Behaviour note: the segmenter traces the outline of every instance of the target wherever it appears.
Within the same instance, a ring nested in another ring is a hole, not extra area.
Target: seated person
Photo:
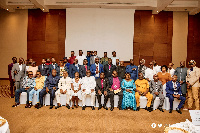
[[[29,92],[34,88],[35,84],[35,78],[33,78],[33,73],[34,72],[30,71],[28,72],[28,76],[25,77],[22,82],[22,88],[15,90],[15,104],[11,107],[16,107],[21,103],[19,102],[20,94],[23,92],[27,92],[27,100],[26,104],[29,104]]]
[[[81,85],[82,89],[82,110],[85,110],[86,106],[85,105],[86,95],[90,95],[91,97],[91,102],[92,110],[95,110],[94,106],[95,98],[95,92],[94,90],[96,86],[96,82],[94,77],[90,75],[92,74],[91,73],[90,70],[87,70],[86,73],[86,78],[85,76],[82,80],[82,87]]]
[[[50,109],[54,108],[53,107],[53,101],[55,97],[55,93],[57,89],[58,91],[58,83],[60,78],[61,77],[56,75],[57,73],[55,69],[53,69],[52,72],[52,74],[47,77],[45,84],[45,88],[42,89],[40,93],[40,107],[42,107],[43,103],[43,99],[44,95],[46,95],[48,91],[50,95]]]
[[[72,80],[69,76],[68,78],[68,74],[67,71],[64,71],[63,73],[63,77],[59,80],[58,87],[59,88],[56,92],[55,94],[56,96],[57,103],[57,107],[54,108],[56,109],[60,107],[61,107],[60,100],[60,94],[66,94],[66,106],[69,110],[70,108],[69,103],[71,95],[71,84]]]
[[[181,87],[180,83],[177,81],[177,75],[173,75],[172,80],[173,81],[168,81],[166,84],[166,90],[167,94],[166,95],[169,99],[170,104],[170,108],[169,113],[172,113],[173,108],[173,104],[174,98],[176,98],[180,100],[181,100],[177,108],[176,109],[177,112],[181,114],[183,113],[180,111],[180,110],[184,104],[186,99],[186,98],[182,96]]]
[[[76,101],[76,108],[78,108],[78,100],[81,99],[82,99],[81,92],[81,79],[79,78],[79,74],[77,71],[75,74],[75,78],[73,78],[71,83],[72,93],[72,100],[73,104],[72,105],[72,109],[74,109],[75,103]]]
[[[152,103],[151,104],[151,108],[153,112],[153,107],[154,101],[156,97],[159,97],[160,101],[160,103],[158,109],[163,112],[164,112],[162,108],[164,102],[164,98],[165,100],[163,93],[162,95],[163,90],[163,86],[161,81],[158,80],[158,75],[156,74],[153,76],[154,80],[151,80],[149,85],[150,87],[150,91],[153,96]]]
[[[122,80],[121,87],[123,91],[123,95],[122,106],[123,111],[125,109],[133,109],[134,111],[136,110],[136,106],[135,91],[136,87],[135,86],[134,80],[130,78],[131,76],[131,74],[130,73],[126,73],[125,75],[125,79]]]
[[[140,96],[145,96],[147,99],[147,104],[145,108],[147,111],[151,112],[151,107],[150,107],[152,99],[153,99],[153,95],[151,93],[150,95],[149,88],[149,84],[147,80],[143,78],[143,74],[141,73],[139,73],[138,77],[140,78],[136,80],[135,83],[136,87],[136,91],[135,95],[137,106],[137,111],[139,111],[140,107]]]
[[[119,97],[118,106],[119,110],[122,110],[121,105],[122,107],[123,92],[121,90],[121,82],[122,80],[119,76],[118,78],[118,74],[114,69],[112,76],[108,78],[109,80],[109,85],[108,96],[106,100],[106,104],[108,100],[108,97],[110,97],[110,102],[111,106],[110,110],[112,111],[114,108],[114,94],[117,94]]]
[[[107,78],[105,78],[105,76],[103,72],[100,74],[100,79],[99,77],[96,81],[96,92],[99,105],[98,110],[102,108],[101,100],[101,96],[103,93],[104,97],[104,103],[103,107],[106,108],[106,100],[108,96],[109,86],[109,82]]]
[[[35,80],[36,86],[35,84],[34,89],[32,89],[29,93],[29,104],[28,108],[31,108],[32,104],[33,95],[36,94],[37,96],[37,104],[34,106],[37,108],[39,108],[39,92],[43,89],[45,85],[45,81],[46,77],[41,75],[41,72],[39,71],[38,70],[36,74],[37,76]]]

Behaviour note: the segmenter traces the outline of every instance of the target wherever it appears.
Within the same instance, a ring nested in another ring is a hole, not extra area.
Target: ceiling
[[[157,14],[161,11],[185,11],[189,13],[190,15],[194,15],[200,12],[200,0],[0,0],[0,8],[2,8],[9,11],[10,12],[14,12],[15,10],[22,9],[40,9],[44,12],[49,12],[49,9],[56,9],[77,8],[96,8],[115,9],[126,9],[147,10],[152,10],[152,14]]]

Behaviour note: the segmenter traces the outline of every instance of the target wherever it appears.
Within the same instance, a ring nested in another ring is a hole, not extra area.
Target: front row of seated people
[[[34,106],[38,109],[43,106],[43,98],[48,92],[50,95],[50,109],[54,108],[53,107],[53,101],[56,96],[57,104],[56,109],[61,107],[60,98],[60,94],[66,94],[66,108],[70,109],[69,103],[72,99],[72,109],[78,108],[78,101],[82,99],[82,110],[85,110],[86,106],[86,96],[91,96],[91,104],[92,110],[95,110],[95,96],[96,94],[99,105],[98,110],[102,108],[108,110],[106,105],[109,97],[110,99],[110,103],[111,105],[110,110],[113,111],[114,107],[114,94],[119,96],[118,106],[119,110],[129,109],[133,109],[135,111],[140,111],[140,96],[145,96],[147,99],[147,104],[145,109],[150,112],[153,110],[153,106],[155,98],[159,96],[160,102],[158,109],[163,112],[162,106],[163,108],[164,99],[162,82],[158,80],[158,75],[156,74],[152,77],[155,79],[149,82],[143,78],[143,74],[139,72],[138,77],[139,77],[135,82],[131,77],[131,73],[125,73],[125,79],[122,80],[118,75],[116,71],[114,70],[111,77],[105,78],[104,72],[100,73],[100,78],[96,79],[93,75],[92,77],[90,69],[86,71],[86,77],[79,78],[79,74],[77,71],[74,75],[75,78],[71,79],[68,75],[67,71],[63,71],[63,77],[57,76],[54,68],[51,75],[46,78],[46,76],[42,76],[40,71],[37,71],[36,78],[33,78],[33,72],[31,71],[28,72],[28,76],[23,80],[22,84],[22,88],[15,90],[15,104],[12,106],[15,107],[21,103],[19,101],[20,93],[27,92],[27,97],[26,108],[32,108],[33,95],[36,94],[37,96],[37,104]],[[170,104],[170,108],[169,113],[172,113],[173,105],[174,98],[181,100],[176,110],[179,114],[183,113],[180,110],[183,106],[185,102],[185,97],[182,96],[181,87],[180,83],[177,81],[177,77],[178,76],[174,75],[171,81],[167,82],[166,87],[166,95],[169,99]],[[101,102],[101,96],[104,95],[104,102],[102,106]]]

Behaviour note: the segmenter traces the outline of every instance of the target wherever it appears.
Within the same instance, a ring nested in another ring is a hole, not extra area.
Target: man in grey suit
[[[23,79],[26,75],[26,64],[23,64],[24,60],[21,56],[19,59],[19,63],[17,63],[13,64],[12,70],[11,73],[13,81],[15,82],[16,90],[20,88],[21,88],[21,83]]]
[[[49,66],[45,64],[46,62],[46,61],[43,57],[42,62],[42,64],[38,66],[38,70],[40,71],[42,76],[48,76],[49,72]]]
[[[86,71],[91,69],[90,68],[87,64],[88,64],[88,63],[87,59],[84,59],[83,64],[84,65],[80,65],[79,68],[79,72],[80,78],[87,76],[86,75]]]
[[[180,63],[180,67],[177,67],[175,70],[174,75],[177,75],[177,79],[178,77],[177,81],[180,83],[181,87],[182,94],[186,99],[187,88],[186,83],[187,69],[189,69],[185,67],[185,61],[181,61]]]

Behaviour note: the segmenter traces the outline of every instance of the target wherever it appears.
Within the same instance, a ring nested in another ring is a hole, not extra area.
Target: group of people
[[[76,57],[74,51],[71,51],[71,58],[64,57],[57,65],[55,58],[42,59],[42,64],[36,67],[36,62],[30,59],[25,62],[23,58],[19,58],[18,64],[16,56],[12,58],[13,63],[9,64],[8,68],[11,90],[14,84],[16,88],[15,93],[15,103],[13,107],[19,106],[20,93],[27,92],[27,99],[26,108],[31,108],[32,106],[33,95],[37,94],[37,104],[34,106],[38,109],[43,106],[43,98],[48,92],[50,95],[50,109],[53,109],[53,101],[56,96],[57,105],[55,109],[61,107],[60,100],[60,94],[66,94],[66,107],[70,109],[69,103],[72,99],[72,109],[78,108],[78,101],[82,99],[82,110],[85,110],[86,106],[85,99],[86,101],[86,96],[91,96],[91,104],[92,110],[95,110],[95,97],[96,95],[99,105],[98,109],[104,108],[104,109],[108,110],[106,105],[109,97],[111,106],[109,110],[113,111],[114,107],[114,94],[119,96],[118,106],[119,110],[132,109],[136,111],[140,111],[140,96],[145,96],[147,99],[147,104],[145,108],[149,112],[153,111],[154,99],[159,96],[160,102],[158,109],[163,112],[163,105],[165,97],[169,97],[170,107],[169,113],[172,113],[174,97],[181,101],[175,111],[181,114],[181,108],[188,109],[192,109],[193,101],[194,99],[196,110],[199,110],[199,81],[200,73],[199,68],[195,67],[196,63],[193,59],[189,63],[190,68],[186,68],[184,60],[180,62],[180,66],[173,70],[173,63],[169,63],[169,65],[158,66],[155,60],[151,61],[148,68],[145,65],[145,60],[141,58],[139,66],[134,65],[133,59],[130,59],[130,65],[124,66],[124,61],[120,61],[120,58],[116,57],[116,51],[112,52],[113,57],[109,58],[107,56],[107,52],[104,52],[104,57],[100,58],[97,55],[97,51],[87,51],[87,56],[83,55],[82,50],[79,50],[79,55]],[[101,104],[101,96],[104,95],[104,104]],[[183,105],[188,103],[188,107]]]

